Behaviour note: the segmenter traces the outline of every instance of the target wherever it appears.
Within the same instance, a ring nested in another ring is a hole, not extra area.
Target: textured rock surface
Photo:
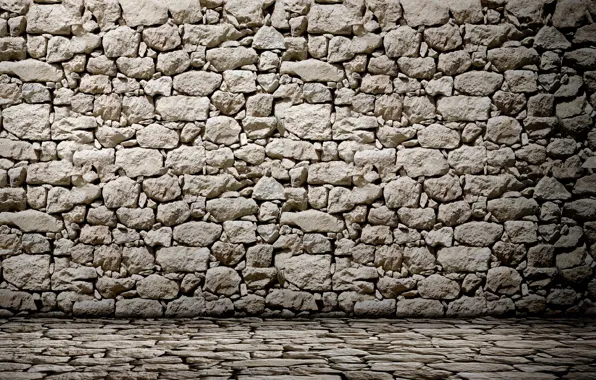
[[[266,318],[180,320],[78,319],[74,321],[54,318],[15,318],[1,321],[2,344],[8,352],[33,351],[5,357],[0,374],[6,378],[36,379],[56,377],[79,378],[118,378],[135,376],[149,379],[194,377],[212,374],[221,379],[305,379],[338,380],[442,379],[451,377],[466,379],[508,379],[551,380],[565,378],[593,379],[593,368],[588,364],[596,358],[593,348],[596,325],[590,320],[553,318],[548,320],[532,318],[502,320],[483,318],[471,320],[441,318],[444,313],[440,300],[410,299],[397,302],[398,311],[407,310],[407,316],[423,314],[430,318],[393,321],[326,318],[287,320]],[[202,298],[185,296],[169,303],[164,315],[175,317],[195,317],[197,311],[218,310],[221,316],[233,308],[255,312],[263,309],[265,302],[303,311],[316,309],[314,297],[310,293],[278,289],[268,294],[267,301],[256,295],[244,297],[234,302],[206,301]],[[104,315],[115,312],[125,315],[145,305],[144,313],[149,315],[163,313],[158,300],[147,300],[134,303],[121,301],[81,299],[74,301],[73,311],[77,316]],[[354,300],[354,309],[360,315],[396,308],[395,300]],[[506,299],[480,303],[471,298],[467,305],[460,305],[460,313],[478,305],[491,313],[498,311],[512,312],[516,304]],[[26,293],[1,289],[2,306],[17,303],[32,304]],[[576,297],[575,293],[559,291],[554,293],[549,302],[561,304]],[[74,353],[93,352],[95,356],[83,357]],[[519,307],[533,307],[525,300]],[[122,367],[127,367],[127,374],[122,374]],[[183,330],[186,339],[179,339]]]
[[[0,0],[0,292],[0,315],[27,312],[126,317],[259,315],[286,316],[317,314],[383,317],[587,313],[596,301],[594,273],[596,249],[596,112],[596,8],[589,3],[573,0],[534,1],[428,0],[85,0]],[[427,378],[445,378],[442,372],[429,372]]]

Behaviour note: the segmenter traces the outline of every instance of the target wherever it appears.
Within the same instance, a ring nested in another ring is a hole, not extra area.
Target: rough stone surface
[[[596,227],[596,134],[593,129],[596,104],[596,9],[592,1],[564,0],[61,0],[0,0],[0,316],[24,312],[54,315],[138,317],[183,316],[298,316],[417,317],[592,313],[596,300],[595,259]],[[239,365],[226,366],[231,372],[211,371],[213,365],[227,361],[229,349],[204,358],[194,354],[176,362],[140,356],[133,362],[102,352],[84,352],[67,362],[40,362],[26,369],[28,377],[68,377],[70,362],[95,360],[120,370],[118,377],[99,372],[97,378],[120,378],[124,372],[152,379],[157,368],[171,369],[170,378],[190,377],[175,371],[201,366],[201,377],[262,376]],[[417,359],[408,355],[375,360],[372,368],[396,378],[410,378]],[[422,378],[480,378],[473,366],[464,371],[424,362]],[[532,378],[538,359],[557,355],[531,353],[531,364],[490,361],[503,374],[517,369]],[[348,352],[332,362],[339,370],[364,371],[365,356]],[[311,360],[259,351],[251,360]],[[304,376],[335,377],[315,364],[301,367]],[[566,363],[553,360],[557,376],[574,377]],[[463,357],[470,354],[461,347],[450,347]],[[47,348],[55,359],[66,354]],[[266,375],[285,377],[284,371]]]

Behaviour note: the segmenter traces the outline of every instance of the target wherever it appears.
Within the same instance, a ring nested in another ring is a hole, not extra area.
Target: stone
[[[120,318],[140,317],[143,318],[155,318],[162,317],[163,313],[163,308],[159,301],[155,300],[141,299],[121,299],[116,302],[115,317]]]
[[[71,26],[80,22],[77,18],[78,18],[74,8],[68,8],[60,4],[36,4],[30,6],[27,15],[27,25],[26,29],[27,33],[38,34],[44,33],[66,35],[70,34],[71,30]]]
[[[134,30],[127,26],[120,26],[115,29],[108,31],[104,36],[102,40],[103,47],[106,57],[110,58],[123,57],[136,57],[141,39],[141,35],[135,32]]]
[[[487,54],[488,60],[501,72],[512,70],[534,63],[538,60],[538,55],[535,49],[530,49],[523,47],[504,47],[489,50]]]
[[[308,24],[307,31],[314,34],[321,33],[319,34],[327,33],[344,35],[345,34],[350,34],[353,25],[355,25],[360,22],[361,16],[356,7],[350,7],[340,4],[314,4],[311,8],[308,14]]]
[[[374,318],[383,317],[390,317],[394,315],[396,308],[396,300],[387,299],[385,300],[367,300],[357,301],[354,306],[354,315],[360,317],[370,317]]]
[[[209,104],[209,98],[205,97],[195,97],[179,95],[178,96],[160,97],[156,100],[155,108],[156,112],[160,114],[164,120],[171,121],[189,121],[206,120],[208,116]]]
[[[331,260],[331,255],[317,255],[301,254],[303,255],[294,256],[285,260],[282,273],[283,279],[297,286],[301,289],[319,291],[331,290],[331,274],[330,270]]]
[[[218,116],[207,119],[205,130],[205,138],[210,141],[221,144],[230,145],[238,141],[239,137],[238,136],[242,129],[236,120],[230,117],[224,116]]]
[[[223,223],[223,229],[228,238],[231,243],[254,243],[256,240],[255,232],[256,234],[256,227],[253,222],[245,221],[227,221]]]
[[[222,82],[222,76],[216,73],[201,71],[189,71],[175,76],[173,82],[173,88],[183,94],[195,96],[206,96],[210,95],[219,88]]]
[[[268,293],[265,301],[267,306],[274,307],[282,307],[286,309],[309,311],[316,311],[318,308],[313,295],[307,292],[304,292],[287,289],[274,289]]]
[[[491,252],[489,248],[480,248],[459,246],[457,247],[448,247],[439,249],[437,255],[437,261],[443,266],[443,270],[447,273],[462,272],[478,272],[487,271],[491,255]]]
[[[508,295],[512,295],[518,292],[522,281],[522,277],[515,269],[507,267],[496,267],[489,269],[487,275],[486,288],[491,292]]]
[[[263,23],[262,3],[259,1],[253,3],[249,3],[239,0],[231,0],[225,2],[224,9],[225,12],[233,17],[239,23],[248,26],[261,26]]]
[[[439,1],[433,0],[413,1],[415,0],[401,0],[400,2],[403,8],[405,18],[408,25],[412,27],[417,27],[422,25],[429,26],[440,24],[445,24],[449,19],[449,8]]]
[[[513,220],[520,219],[525,216],[534,215],[538,212],[538,203],[534,200],[521,197],[519,198],[505,198],[490,200],[488,202],[488,211],[492,213],[499,221],[503,222],[509,220]]]
[[[143,41],[150,47],[159,51],[168,51],[177,48],[181,43],[181,39],[177,27],[169,24],[165,24],[158,27],[144,29],[142,35]]]
[[[177,283],[157,274],[152,274],[136,282],[137,293],[143,298],[156,299],[174,299],[178,294],[178,287]]]
[[[495,93],[501,86],[503,82],[503,77],[501,74],[481,71],[470,71],[457,76],[454,81],[454,88],[463,94],[475,96],[489,96]]]
[[[258,56],[255,50],[251,48],[237,47],[221,48],[216,48],[207,50],[206,55],[206,60],[211,63],[216,70],[220,72],[228,70],[232,70],[242,66],[249,65],[258,62]]]
[[[418,55],[421,39],[421,35],[417,33],[415,29],[404,25],[388,32],[383,39],[385,51],[388,57],[397,58],[404,56],[409,57],[415,57]]]
[[[271,139],[265,148],[267,156],[273,158],[291,158],[299,161],[308,160],[317,160],[318,156],[313,144],[305,141],[299,141],[287,139]]]
[[[30,290],[43,291],[50,290],[50,255],[35,255],[22,254],[9,257],[3,260],[2,264],[3,276],[6,281],[24,290]]]
[[[202,272],[207,271],[209,259],[209,249],[205,248],[185,247],[168,247],[158,249],[154,259],[163,269],[166,273],[185,272]]]
[[[488,120],[491,102],[489,97],[476,97],[459,95],[459,96],[446,97],[440,98],[437,102],[437,111],[448,121],[471,121]]]
[[[422,176],[429,177],[443,175],[447,173],[449,169],[447,161],[439,151],[437,150],[421,148],[411,148],[409,149],[404,149],[397,152],[397,165],[403,167],[407,173],[409,177],[417,177]]]
[[[306,59],[308,60],[296,61],[283,61],[280,67],[280,74],[287,74],[296,75],[306,82],[340,82],[344,77],[344,72],[335,66],[325,62],[313,59]]]
[[[314,185],[328,184],[337,185],[351,185],[354,168],[350,165],[340,161],[335,161],[337,162],[317,163],[311,164],[308,168],[307,183]]]
[[[462,145],[461,147],[449,152],[448,159],[449,165],[455,169],[456,173],[461,174],[476,174],[482,172],[487,161],[487,157],[486,148],[479,146],[472,146]]]
[[[457,148],[460,141],[460,137],[457,131],[438,124],[432,124],[418,132],[417,136],[420,144],[423,148],[446,149],[450,149]]]
[[[404,249],[403,264],[411,274],[418,274],[425,271],[430,271],[435,269],[436,258],[430,251],[427,247],[407,247]]]
[[[431,79],[436,71],[436,65],[434,59],[428,57],[424,58],[420,58],[400,57],[397,62],[400,70],[409,77],[419,79]]]
[[[53,216],[47,214],[40,211],[30,209],[16,212],[0,212],[0,221],[1,223],[15,226],[25,232],[60,232],[64,226],[61,220]]]
[[[500,239],[503,232],[503,228],[500,224],[485,222],[470,222],[457,226],[454,230],[454,237],[459,243],[470,246],[484,247],[491,245]]]
[[[419,293],[422,298],[439,299],[455,299],[458,297],[460,290],[458,283],[438,274],[433,274],[417,282],[417,286]]]
[[[498,116],[488,120],[486,130],[486,138],[491,141],[501,144],[512,145],[519,141],[522,128],[518,121],[513,118],[506,116]]]
[[[137,2],[130,0],[118,0],[122,9],[122,16],[128,26],[135,27],[141,25],[148,26],[158,24],[162,24],[166,22],[168,18],[168,9],[166,5],[161,2],[154,0],[144,0]]]
[[[461,196],[462,191],[459,180],[456,176],[447,175],[437,178],[429,178],[424,181],[424,191],[431,198],[441,202],[446,202],[455,200]]]
[[[257,183],[254,187],[252,197],[258,200],[275,200],[277,199],[282,200],[286,199],[284,192],[284,187],[272,177],[262,177]]]
[[[432,48],[442,52],[456,49],[462,45],[462,37],[459,29],[456,25],[446,24],[439,27],[424,29],[424,41]]]
[[[566,200],[571,198],[571,194],[565,187],[565,186],[556,179],[551,177],[544,177],[539,180],[534,189],[534,197],[538,199],[545,200]],[[576,184],[577,189],[578,183],[582,184],[580,179]],[[573,192],[576,192],[575,188]]]
[[[237,272],[231,268],[223,267],[214,267],[207,270],[205,280],[205,290],[213,293],[226,295],[229,296],[237,293],[241,279]]]
[[[216,47],[226,41],[236,40],[241,37],[241,33],[233,26],[229,24],[205,25],[192,25],[186,24],[184,28],[183,41],[190,44],[206,46],[208,48]]]
[[[418,316],[425,318],[439,318],[445,315],[444,307],[440,301],[436,300],[414,298],[416,299],[402,299],[397,302],[396,309],[396,316],[400,318]]]
[[[417,207],[421,191],[421,185],[410,178],[406,177],[400,177],[400,178],[385,185],[383,192],[386,205],[391,208],[410,207]]]
[[[206,210],[219,222],[238,219],[245,216],[255,214],[258,212],[258,207],[255,201],[251,199],[241,198],[220,198],[207,201]]]
[[[144,148],[130,148],[128,149],[123,149],[116,152],[116,158],[115,163],[123,169],[129,177],[148,176],[153,176],[162,174],[163,168],[163,159],[161,155],[158,151]]]
[[[28,104],[21,104],[3,109],[3,124],[5,129],[9,132],[22,139],[33,140],[46,140],[50,138],[50,126],[49,119],[50,109],[49,105],[41,104],[30,105]]]
[[[194,222],[188,222],[174,227],[173,234],[174,240],[184,244],[196,247],[203,247],[211,245],[218,239],[222,232],[222,227],[216,223],[198,222],[192,221]]]

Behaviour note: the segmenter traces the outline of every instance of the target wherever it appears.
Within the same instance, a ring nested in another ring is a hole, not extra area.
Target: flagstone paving
[[[294,320],[230,319],[146,320],[20,318],[0,319],[0,379],[217,379],[274,380],[308,379],[329,380],[449,379],[596,379],[596,320],[564,319],[385,320],[333,319]]]

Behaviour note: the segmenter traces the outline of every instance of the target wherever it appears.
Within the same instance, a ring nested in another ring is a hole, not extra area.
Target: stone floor
[[[0,320],[0,379],[248,379],[252,380],[269,379],[281,380],[298,379],[336,380],[435,379],[596,379],[596,320],[515,319],[435,320],[347,320],[343,319],[295,320],[228,319],[212,320],[91,320],[14,318]]]

